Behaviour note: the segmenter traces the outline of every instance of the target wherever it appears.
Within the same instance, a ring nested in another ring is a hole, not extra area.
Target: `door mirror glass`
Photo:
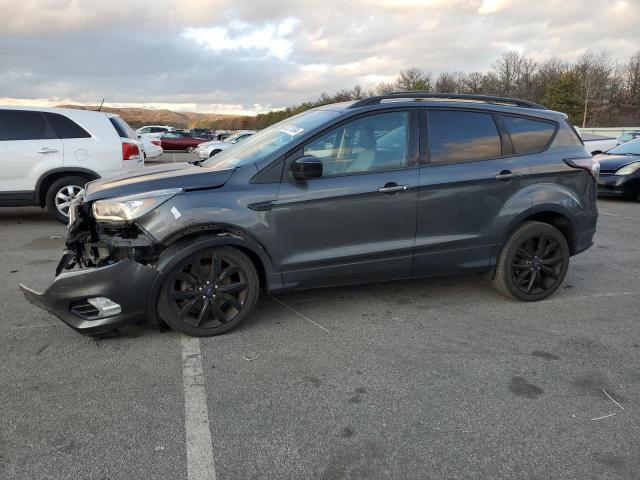
[[[297,180],[304,180],[322,177],[323,171],[323,164],[319,159],[311,155],[307,155],[300,158],[293,162],[291,166],[291,170],[294,178]]]

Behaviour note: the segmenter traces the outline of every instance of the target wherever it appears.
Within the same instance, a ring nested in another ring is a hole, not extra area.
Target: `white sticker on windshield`
[[[181,214],[178,209],[174,206],[170,210],[173,215],[174,215],[175,219],[178,219],[181,215]]]
[[[294,125],[289,125],[279,129],[280,132],[288,134],[292,136],[294,136],[304,131],[304,129],[300,127],[298,127]]]

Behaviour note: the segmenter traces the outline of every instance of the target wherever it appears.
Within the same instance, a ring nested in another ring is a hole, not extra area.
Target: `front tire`
[[[55,219],[63,223],[68,223],[68,212],[72,200],[83,192],[88,179],[78,176],[64,177],[54,182],[47,191],[46,198],[46,205],[49,212]]]
[[[211,157],[221,152],[221,150],[219,149],[215,149],[217,150],[213,150],[210,154],[209,157]]]
[[[168,271],[160,290],[158,301],[158,312],[163,321],[176,330],[194,336],[213,336],[225,333],[239,326],[253,312],[259,291],[259,281],[257,272],[253,263],[243,252],[231,247],[211,247],[199,251],[181,260]]]
[[[556,228],[551,225],[540,222],[530,221],[524,223],[515,230],[504,246],[498,259],[493,282],[498,291],[505,295],[523,301],[537,301],[546,298],[555,292],[562,282],[568,270],[570,255],[569,246],[563,234]]]

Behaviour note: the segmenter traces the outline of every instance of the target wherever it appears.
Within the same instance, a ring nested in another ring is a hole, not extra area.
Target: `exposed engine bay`
[[[63,256],[56,270],[56,275],[65,270],[77,268],[104,267],[125,259],[131,259],[143,265],[151,264],[156,261],[159,255],[161,248],[153,238],[136,224],[130,223],[117,224],[96,222],[91,213],[91,204],[78,199],[71,207],[70,216],[71,220],[67,230],[66,247],[67,251]]]

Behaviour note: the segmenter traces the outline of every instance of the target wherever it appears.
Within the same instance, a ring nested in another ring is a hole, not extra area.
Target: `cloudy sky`
[[[290,105],[316,98],[321,92],[393,80],[399,71],[412,65],[437,73],[446,70],[487,70],[501,52],[511,48],[539,59],[557,56],[571,61],[586,49],[605,50],[622,61],[640,48],[640,0],[169,0],[140,1],[132,0],[0,0],[0,104],[56,104],[68,102],[94,104],[105,98],[106,104],[209,112],[252,113]]]

